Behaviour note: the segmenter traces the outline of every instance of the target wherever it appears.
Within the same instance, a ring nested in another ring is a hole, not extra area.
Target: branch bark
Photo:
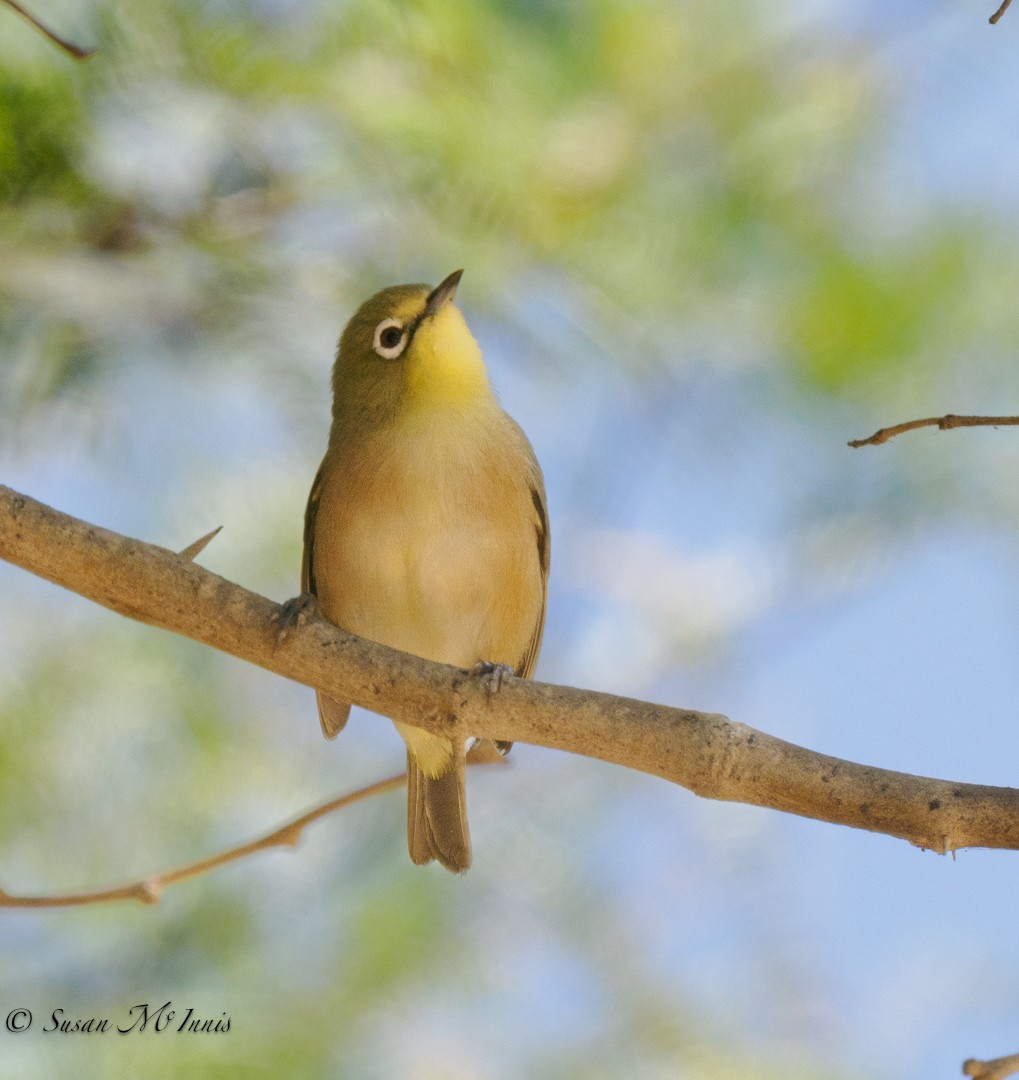
[[[670,707],[596,692],[512,678],[491,698],[480,680],[457,668],[426,661],[350,635],[317,616],[292,629],[278,649],[274,621],[280,606],[216,575],[178,554],[83,522],[0,485],[0,557],[130,618],[181,634],[328,694],[451,738],[475,736],[534,744],[601,759],[672,781],[703,797],[740,802],[891,835],[942,853],[975,846],[1019,850],[1019,790],[927,778],[858,764],[802,748],[716,714]]]

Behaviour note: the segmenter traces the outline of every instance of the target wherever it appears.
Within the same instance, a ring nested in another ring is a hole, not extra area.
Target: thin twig
[[[989,22],[993,25],[997,23],[1011,4],[1011,0],[1003,0],[1003,1],[997,11],[990,17]]]
[[[166,888],[181,881],[197,876],[260,851],[279,846],[296,846],[304,828],[320,818],[359,801],[403,785],[407,777],[401,773],[325,803],[260,838],[227,850],[177,869],[152,875],[122,886],[103,890],[56,895],[14,896],[0,889],[0,907],[42,908],[76,906],[124,900],[136,900],[151,904],[157,903]]]
[[[962,1070],[963,1074],[978,1080],[1003,1080],[1019,1071],[1019,1054],[1014,1054],[1005,1057],[984,1061],[969,1059],[963,1063]]]
[[[25,8],[16,0],[0,0],[0,2],[5,4],[20,15],[52,42],[76,60],[86,60],[95,54],[97,50],[93,48],[84,48],[60,36]]]
[[[848,446],[855,448],[870,445],[879,445],[900,434],[917,428],[934,426],[942,430],[964,427],[989,426],[999,427],[1019,425],[1019,416],[964,416],[949,414],[943,416],[920,419],[901,423],[879,430],[867,438],[848,441]]]

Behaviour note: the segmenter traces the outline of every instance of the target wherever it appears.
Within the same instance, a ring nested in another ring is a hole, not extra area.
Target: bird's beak
[[[428,297],[423,318],[433,317],[453,298],[464,270],[460,269],[450,274],[437,286],[431,292]]]

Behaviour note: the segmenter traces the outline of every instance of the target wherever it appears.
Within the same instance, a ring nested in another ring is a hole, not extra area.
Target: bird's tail
[[[464,873],[471,866],[471,847],[466,809],[464,752],[454,749],[447,769],[437,778],[429,777],[423,772],[409,751],[407,757],[408,795],[408,846],[412,862],[421,865],[435,859],[453,873]]]

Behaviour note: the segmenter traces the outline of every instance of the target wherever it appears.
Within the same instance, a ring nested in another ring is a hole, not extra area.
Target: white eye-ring
[[[375,353],[384,359],[396,359],[403,351],[407,342],[407,336],[403,326],[397,319],[389,318],[382,321],[375,330],[373,346]]]

